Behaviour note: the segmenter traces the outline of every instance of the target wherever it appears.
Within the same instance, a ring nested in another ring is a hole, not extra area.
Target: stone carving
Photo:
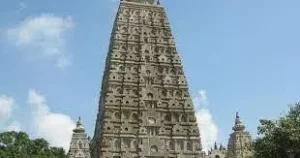
[[[249,132],[245,131],[245,127],[243,124],[237,112],[236,115],[235,124],[233,128],[232,128],[234,132],[231,134],[228,143],[228,148],[227,157],[230,158],[251,158],[253,155],[252,148],[251,150],[252,144],[251,146],[252,140]]]
[[[195,116],[193,105],[188,91],[188,87],[181,63],[164,9],[156,0],[122,0],[120,4],[113,30],[104,74],[94,137],[91,144],[91,152],[92,158],[144,158],[148,157],[155,158],[169,157],[192,158],[203,158],[202,147],[200,141],[200,135]]]
[[[211,149],[205,157],[206,158],[253,158],[253,152],[251,142],[251,137],[249,133],[245,131],[245,126],[243,125],[238,113],[236,113],[235,124],[233,128],[232,128],[234,131],[230,136],[228,144],[228,149],[226,150],[221,144],[219,148],[218,148],[216,142],[214,149]]]
[[[79,119],[77,122],[76,127],[73,131],[72,139],[70,144],[70,148],[68,153],[68,157],[71,158],[90,158],[89,141],[89,139],[86,133],[85,134],[85,130],[80,118]]]

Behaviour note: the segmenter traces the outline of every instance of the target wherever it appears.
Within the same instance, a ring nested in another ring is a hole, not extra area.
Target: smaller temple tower
[[[231,134],[229,140],[228,145],[227,158],[251,158],[253,157],[252,146],[252,140],[249,132],[245,131],[245,127],[242,122],[238,114],[239,113],[236,113],[235,124],[233,128],[232,128],[234,132]]]
[[[73,131],[72,140],[71,138],[70,148],[68,154],[68,158],[90,158],[89,142],[89,138],[85,132],[85,129],[81,121],[81,120],[80,116],[79,119],[77,122],[76,127]]]

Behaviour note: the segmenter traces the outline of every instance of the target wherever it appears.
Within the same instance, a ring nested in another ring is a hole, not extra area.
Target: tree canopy
[[[50,147],[49,143],[44,139],[37,139],[31,140],[28,135],[24,132],[17,132],[11,131],[13,132],[8,132],[0,133],[0,157],[9,158],[65,158],[67,157],[63,148],[54,147]]]
[[[260,158],[279,158],[288,157],[289,153],[294,153],[294,157],[300,157],[300,103],[296,103],[298,104],[292,105],[291,104],[288,114],[281,117],[275,120],[265,120],[267,119],[260,120],[260,125],[258,128],[258,133],[261,137],[256,140],[254,144],[255,153],[255,157]]]

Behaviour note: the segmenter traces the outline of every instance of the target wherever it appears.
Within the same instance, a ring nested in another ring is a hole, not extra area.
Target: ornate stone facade
[[[227,158],[251,158],[253,157],[252,146],[252,140],[249,132],[245,131],[245,126],[243,125],[238,113],[236,115],[235,124],[233,128],[232,128],[234,132],[231,134],[229,139],[228,146]]]
[[[200,134],[195,115],[193,104],[188,90],[188,86],[179,55],[175,46],[175,43],[164,8],[160,5],[159,1],[151,0],[121,0],[112,33],[103,80],[95,131],[93,139],[91,143],[91,152],[92,158],[203,158],[202,147],[200,141]]]
[[[215,143],[215,148],[208,152],[208,154],[204,157],[207,158],[253,158],[252,141],[251,137],[249,133],[245,131],[245,126],[243,125],[238,113],[236,115],[234,128],[232,128],[234,131],[230,136],[228,144],[228,149],[223,148],[222,145],[218,148],[217,148]]]
[[[90,154],[89,139],[86,133],[85,134],[85,130],[80,118],[79,119],[77,122],[76,127],[73,131],[72,139],[71,140],[70,147],[68,155],[69,158],[90,158]]]

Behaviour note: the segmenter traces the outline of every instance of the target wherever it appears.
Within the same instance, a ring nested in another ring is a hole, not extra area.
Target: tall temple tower
[[[113,28],[111,38],[103,80],[95,131],[91,144],[91,158],[203,158],[202,147],[200,141],[200,133],[198,128],[192,101],[188,91],[188,85],[184,74],[179,55],[176,49],[175,44],[164,8],[160,4],[159,0],[121,0],[120,4]]]
[[[85,132],[85,130],[80,118],[79,116],[79,120],[77,122],[76,127],[73,131],[72,140],[71,138],[70,148],[68,154],[68,158],[90,158],[90,157],[89,138]]]
[[[232,128],[234,132],[231,134],[229,139],[228,144],[227,158],[252,158],[253,154],[252,149],[252,140],[249,132],[245,131],[245,127],[242,122],[237,112],[236,115],[235,124],[233,128]]]

